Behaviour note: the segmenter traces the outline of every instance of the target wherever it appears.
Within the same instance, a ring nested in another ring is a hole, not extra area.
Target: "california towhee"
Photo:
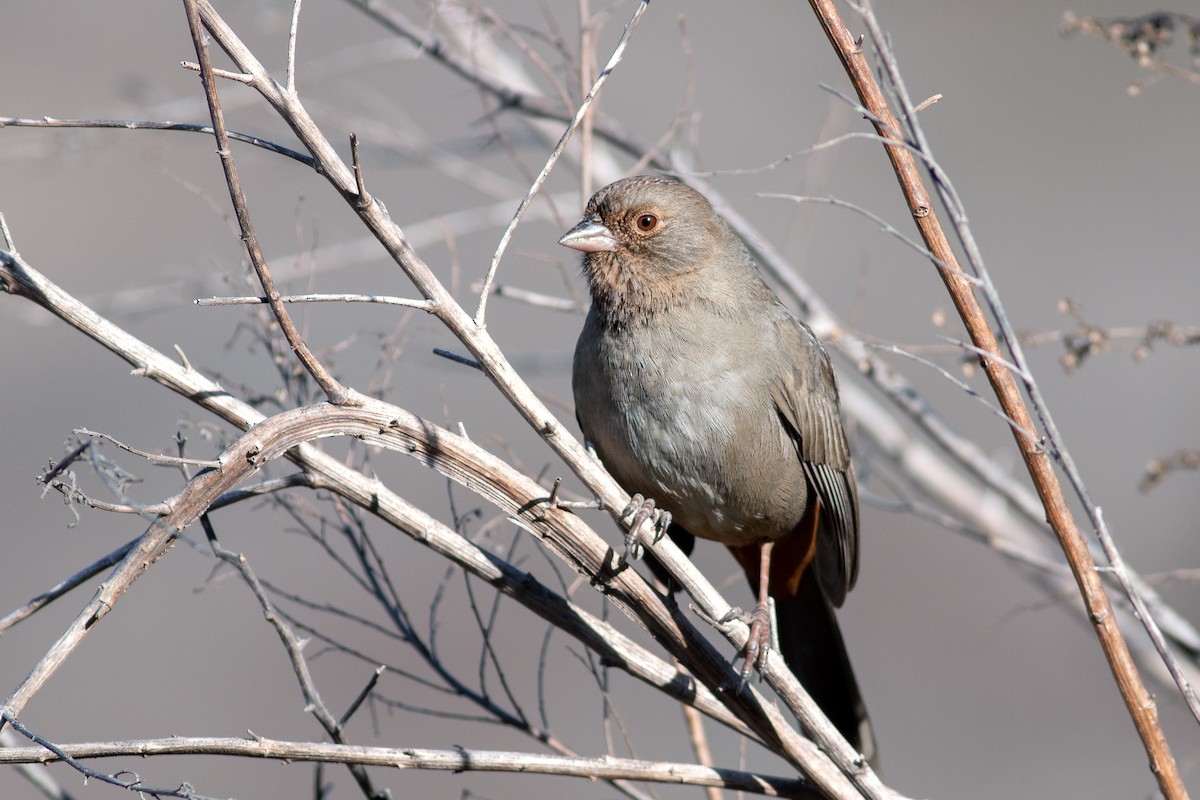
[[[649,175],[620,180],[598,191],[588,203],[584,219],[561,238],[559,243],[580,251],[593,302],[577,344],[572,372],[578,424],[608,470],[627,491],[651,498],[673,515],[669,533],[690,552],[693,535],[727,544],[759,595],[744,656],[743,681],[754,665],[761,668],[771,641],[768,594],[775,599],[782,656],[814,699],[849,741],[870,757],[874,748],[870,726],[831,606],[840,606],[857,576],[859,515],[856,483],[840,415],[837,386],[826,351],[810,329],[789,312],[765,284],[742,241],[700,193],[677,181]]]

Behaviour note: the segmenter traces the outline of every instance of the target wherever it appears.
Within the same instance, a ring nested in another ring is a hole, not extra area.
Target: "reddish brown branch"
[[[913,153],[902,140],[900,123],[883,93],[859,44],[850,34],[832,0],[811,0],[811,5],[852,82],[879,135],[891,142],[884,145],[918,230],[976,348],[985,355],[979,360],[1005,414],[1014,422],[1014,438],[1053,529],[1066,556],[1101,645],[1135,725],[1150,758],[1151,768],[1165,797],[1171,799],[1188,797],[1158,718],[1156,704],[1143,683],[1121,633],[1089,548],[1073,517],[1047,451],[1038,445],[1037,429],[1011,371],[1005,367],[999,344],[932,206]]]

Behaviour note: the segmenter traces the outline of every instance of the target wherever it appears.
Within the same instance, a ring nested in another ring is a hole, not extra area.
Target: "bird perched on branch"
[[[828,355],[811,330],[786,309],[762,279],[743,242],[700,193],[673,179],[642,176],[620,180],[598,191],[588,203],[584,219],[561,238],[560,243],[581,252],[592,303],[574,355],[573,384],[577,418],[585,436],[611,474],[627,491],[651,498],[671,514],[670,535],[689,553],[695,536],[727,544],[743,568],[759,600],[747,619],[751,633],[743,651],[742,679],[763,665],[772,640],[768,595],[775,600],[781,654],[808,692],[850,742],[870,757],[874,748],[870,726],[832,608],[841,605],[857,579],[859,515],[856,481],[840,416],[837,386]]]

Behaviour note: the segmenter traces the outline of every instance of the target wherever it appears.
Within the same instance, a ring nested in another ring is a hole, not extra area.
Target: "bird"
[[[617,482],[639,502],[645,497],[670,514],[667,532],[689,555],[696,537],[725,544],[742,567],[758,600],[746,619],[751,635],[740,653],[743,685],[754,667],[762,671],[772,638],[769,598],[774,599],[780,652],[790,669],[846,739],[870,759],[875,749],[873,732],[833,609],[841,606],[857,578],[859,557],[858,489],[840,409],[837,384],[828,353],[810,328],[786,308],[764,281],[743,241],[700,192],[671,177],[644,175],[621,179],[595,192],[582,217],[558,242],[579,252],[592,301],[573,355],[572,383],[577,419],[585,440]]]

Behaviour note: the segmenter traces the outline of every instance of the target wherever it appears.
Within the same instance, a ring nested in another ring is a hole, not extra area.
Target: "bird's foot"
[[[773,620],[772,611],[768,604],[758,603],[750,613],[740,608],[732,608],[719,622],[724,623],[737,619],[748,625],[750,630],[747,640],[737,657],[743,659],[743,664],[741,669],[739,690],[744,687],[755,668],[761,673],[765,667],[768,654],[774,645]]]
[[[638,493],[632,496],[629,503],[619,516],[622,520],[633,515],[625,539],[625,549],[621,559],[621,565],[642,559],[644,548],[640,540],[641,530],[656,511],[655,501]],[[672,517],[669,511],[657,509],[658,513],[652,524],[653,530],[652,544],[659,541],[670,526]]]

